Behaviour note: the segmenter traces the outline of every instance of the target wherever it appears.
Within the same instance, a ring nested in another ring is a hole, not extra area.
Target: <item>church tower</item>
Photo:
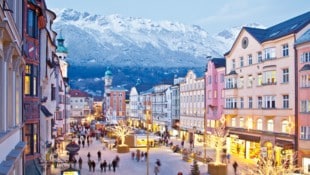
[[[60,68],[62,73],[63,78],[67,81],[65,82],[68,83],[68,62],[67,64],[66,60],[68,53],[68,49],[64,46],[64,42],[65,40],[62,35],[62,33],[60,30],[60,34],[58,39],[57,40],[57,46],[56,53],[59,59]]]
[[[110,108],[110,91],[112,87],[112,77],[113,79],[112,73],[109,69],[109,67],[108,67],[105,73],[104,80],[105,84],[104,86],[104,90],[103,107],[104,115],[107,119],[108,120],[110,119],[108,118],[112,115],[111,111],[112,112]]]

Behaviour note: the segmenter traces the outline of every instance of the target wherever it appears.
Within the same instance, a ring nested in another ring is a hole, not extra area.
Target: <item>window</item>
[[[260,63],[262,62],[262,52],[259,52],[257,53],[258,63]]]
[[[56,89],[54,85],[55,84],[51,84],[51,100],[55,100],[56,94]],[[77,102],[77,101],[76,100],[76,102]]]
[[[288,126],[289,128],[289,124],[287,120],[283,120],[282,123],[282,127],[281,132],[286,133],[288,133],[289,129]]]
[[[253,129],[253,119],[252,118],[248,118],[247,123],[247,129]]]
[[[263,107],[267,109],[275,108],[275,96],[264,96],[263,99]]]
[[[235,82],[237,82],[235,78],[227,78],[225,84],[225,88],[229,89],[236,88],[237,87],[237,83]]]
[[[212,77],[210,76],[208,76],[208,84],[211,84],[212,82]]]
[[[257,122],[257,130],[262,130],[263,126],[262,121],[262,119],[258,119]]]
[[[210,89],[208,92],[208,99],[211,99],[212,97],[212,91]]]
[[[257,80],[258,86],[261,86],[263,83],[263,79],[262,74],[258,74]]]
[[[38,19],[35,11],[31,9],[28,9],[27,16],[27,33],[30,37],[37,38],[38,36]]]
[[[300,87],[310,87],[310,74],[303,74],[305,75],[301,75]]]
[[[236,127],[236,118],[235,117],[231,119],[231,123],[232,127]]]
[[[248,86],[250,89],[253,85],[253,79],[252,75],[249,75],[248,78]]]
[[[308,126],[301,126],[300,139],[309,140],[310,140],[310,127]]]
[[[224,106],[228,109],[233,109],[237,108],[237,99],[235,98],[226,98],[225,101],[225,105],[227,106]]]
[[[258,99],[258,108],[261,109],[262,107],[262,97],[259,96]]]
[[[301,103],[301,107],[300,112],[303,113],[310,113],[310,100],[302,100]]]
[[[217,90],[214,90],[214,98],[217,98]]]
[[[253,108],[253,102],[252,97],[249,97],[248,100],[249,105],[248,103],[249,106],[249,109]]]
[[[248,55],[248,65],[252,65],[252,55],[250,55],[252,54]]]
[[[275,54],[275,49],[273,46],[272,48],[268,48],[264,49],[265,57],[264,59],[266,60],[270,60],[275,58],[276,57]]]
[[[282,51],[283,57],[288,56],[289,56],[289,49],[288,44],[284,44],[283,46],[282,44]]]
[[[288,109],[289,107],[289,95],[283,95],[283,108]]]
[[[241,77],[239,79],[238,86],[239,84],[238,88],[243,88],[244,83],[244,79],[245,78]]]
[[[304,52],[306,53],[302,53],[301,56],[301,63],[303,63],[310,62],[310,52]]]
[[[26,155],[32,155],[36,153],[38,153],[39,149],[38,151],[39,146],[38,141],[39,141],[38,136],[38,128],[37,124],[26,124],[25,127],[25,135],[26,147],[25,151]]]
[[[242,96],[240,99],[240,108],[243,109],[244,107],[244,100]]]
[[[289,69],[287,68],[283,69],[282,70],[282,82],[284,83],[288,83],[289,81]]]
[[[263,73],[263,84],[268,85],[276,84],[276,72],[275,70],[273,71],[267,71]]]
[[[270,118],[267,122],[267,131],[273,131],[274,129],[274,121],[271,119]]]
[[[25,67],[25,71],[24,86],[24,91],[25,95],[32,96],[37,96],[37,83],[38,71],[37,66],[27,64]]]
[[[240,57],[240,67],[243,67],[244,65],[244,61],[243,57]]]
[[[232,59],[232,70],[235,70],[235,59]]]
[[[239,126],[242,128],[244,128],[244,118],[240,118],[239,121]]]

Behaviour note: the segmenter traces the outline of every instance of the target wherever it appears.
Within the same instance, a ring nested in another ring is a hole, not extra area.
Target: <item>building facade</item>
[[[26,62],[26,65],[23,78],[23,91],[24,95],[23,102],[23,122],[24,120],[23,137],[25,143],[26,141],[25,158],[25,166],[27,170],[27,173],[36,174],[42,174],[42,172],[35,169],[38,165],[38,159],[41,156],[40,151],[40,109],[41,104],[40,73],[39,74],[40,66],[40,59],[46,59],[45,56],[41,58],[40,49],[40,32],[43,31],[46,26],[46,16],[45,10],[46,8],[44,0],[23,0],[24,5],[22,10],[23,12],[23,55]]]
[[[0,12],[0,19],[1,23],[0,32],[0,80],[1,84],[0,93],[0,148],[0,174],[24,174],[24,159],[23,159],[25,147],[25,141],[23,141],[22,128],[23,124],[22,115],[22,92],[23,94],[22,85],[22,80],[25,63],[24,59],[22,56],[22,33],[23,1],[11,0],[4,4],[2,0],[0,5],[6,5],[1,7]],[[10,12],[14,10],[14,14]]]
[[[92,97],[91,97],[86,93],[82,91],[78,90],[74,90],[72,88],[69,92],[70,96],[71,113],[70,114],[70,122],[84,122],[88,121],[89,123],[91,113],[92,105]]]
[[[297,63],[297,68],[296,73],[298,81],[296,87],[298,88],[297,105],[296,111],[298,119],[297,133],[298,143],[298,154],[299,162],[298,160],[299,166],[303,166],[303,173],[310,173],[310,28],[304,34],[297,38],[295,45],[297,53],[296,61]]]
[[[183,77],[178,77],[180,78],[175,77],[174,79],[174,83],[171,87],[171,118],[172,122],[171,124],[173,129],[171,134],[174,136],[176,136],[180,137],[180,83],[184,82],[185,80],[185,78]]]
[[[246,27],[242,28],[230,51],[225,54],[226,62],[225,89],[225,106],[224,113],[226,121],[226,125],[230,132],[230,136],[227,140],[227,147],[229,152],[238,156],[248,159],[252,159],[261,156],[273,156],[278,164],[282,163],[283,156],[291,156],[296,145],[295,138],[295,70],[294,63],[295,55],[294,45],[296,36],[300,35],[304,28],[309,28],[310,12],[286,21],[266,29],[261,29]]]
[[[203,142],[204,122],[204,93],[205,89],[204,84],[204,77],[199,79],[191,69],[187,74],[185,78],[185,82],[180,84],[180,119],[181,137],[190,142]]]
[[[158,85],[153,87],[153,91],[151,99],[152,103],[152,114],[151,112],[152,118],[152,128],[154,132],[160,131],[161,133],[166,132],[171,128],[171,91],[170,86],[172,85],[161,84],[163,85]]]
[[[215,127],[219,126],[218,125],[219,120],[223,117],[224,101],[225,100],[224,95],[224,88],[225,62],[225,58],[212,58],[212,59],[208,61],[205,74],[205,85],[204,85],[206,90],[205,93],[206,94],[205,98],[205,104],[206,124],[205,122],[206,128],[206,132],[211,133],[213,133]]]
[[[119,120],[120,119],[124,120],[125,119],[126,111],[126,94],[127,90],[125,88],[121,87],[117,86],[119,87],[116,87],[110,88],[110,98],[108,106],[109,106],[109,110],[112,116]]]

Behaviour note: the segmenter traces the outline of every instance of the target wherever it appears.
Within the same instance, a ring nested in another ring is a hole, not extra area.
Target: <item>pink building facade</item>
[[[215,128],[218,124],[218,120],[222,117],[223,113],[224,99],[225,101],[224,94],[224,88],[225,82],[224,84],[225,66],[225,58],[214,58],[210,60],[209,60],[206,68],[205,77],[205,92],[206,96],[205,97],[206,121],[207,121],[206,125],[206,129],[208,133],[212,133],[214,126]]]
[[[298,106],[296,110],[298,118],[298,133],[297,131],[298,145],[299,165],[303,167],[303,171],[305,174],[310,173],[310,30],[309,28],[307,32],[306,32],[298,38],[295,45],[297,53],[296,61],[297,63],[297,71],[296,69],[298,80],[298,84],[296,85],[298,89],[298,100],[297,104]]]

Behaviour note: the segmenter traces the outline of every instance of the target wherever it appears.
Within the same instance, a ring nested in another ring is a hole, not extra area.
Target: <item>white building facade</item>
[[[25,63],[21,53],[22,43],[22,4],[23,2],[15,0],[11,0],[6,6],[0,9],[0,19],[1,23],[0,32],[0,80],[1,84],[0,93],[0,163],[0,174],[23,174],[23,155],[25,147],[25,144],[22,140],[22,128],[23,124],[22,117],[22,80]],[[6,10],[4,9],[10,9],[14,11],[14,14]]]

